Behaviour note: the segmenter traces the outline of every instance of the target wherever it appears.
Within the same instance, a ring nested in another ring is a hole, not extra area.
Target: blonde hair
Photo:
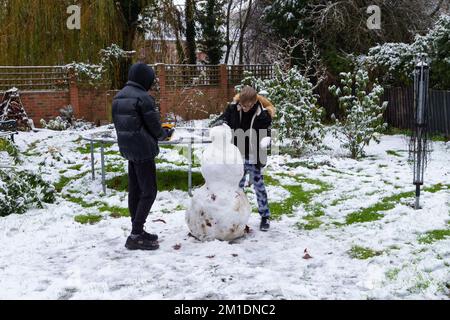
[[[253,88],[249,86],[244,86],[241,91],[240,94],[240,101],[241,103],[252,102],[256,102],[257,98],[257,91]]]

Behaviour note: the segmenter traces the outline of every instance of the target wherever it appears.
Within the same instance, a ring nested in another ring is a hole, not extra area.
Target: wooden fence
[[[385,113],[385,120],[392,126],[403,129],[411,129],[413,125],[414,92],[412,87],[407,88],[386,88],[383,99],[389,103],[388,107]],[[436,90],[430,90],[429,94],[430,98],[429,103],[429,132],[450,136],[450,91]]]
[[[68,88],[69,80],[68,70],[61,66],[0,66],[0,91],[5,91],[13,87],[17,87],[22,91],[56,90],[63,90]]]

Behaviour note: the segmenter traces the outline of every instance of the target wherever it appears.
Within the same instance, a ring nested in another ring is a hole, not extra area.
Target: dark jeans
[[[129,161],[128,174],[128,192],[129,190],[128,201],[129,208],[132,224],[132,234],[139,234],[143,232],[144,225],[153,204],[156,198],[157,193],[156,170],[155,162],[153,160],[141,163],[137,163]]]

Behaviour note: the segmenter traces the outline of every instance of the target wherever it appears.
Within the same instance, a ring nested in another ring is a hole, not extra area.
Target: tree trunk
[[[186,0],[185,7],[186,31],[186,38],[187,56],[189,64],[196,64],[197,60],[196,53],[196,35],[194,13],[195,9],[195,5],[193,0]]]
[[[231,50],[232,44],[230,40],[230,26],[231,10],[234,0],[229,0],[227,9],[226,24],[226,49],[225,64],[228,64],[228,62]]]
[[[244,38],[247,26],[248,26],[249,18],[251,13],[252,7],[252,0],[250,0],[248,6],[243,24],[241,24],[241,27],[239,39],[239,64],[243,64],[244,50]]]

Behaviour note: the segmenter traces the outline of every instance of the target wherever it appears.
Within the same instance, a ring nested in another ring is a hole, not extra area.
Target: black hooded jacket
[[[262,138],[271,136],[271,129],[272,119],[268,111],[266,111],[258,100],[257,103],[247,112],[243,112],[239,104],[235,102],[230,104],[222,115],[211,124],[211,126],[222,125],[220,124],[225,123],[234,131],[234,136],[233,143],[240,149],[241,153],[245,158],[247,160],[251,159],[256,162],[255,164],[260,167],[264,167],[267,162],[267,152],[262,152],[260,145]],[[238,142],[238,130],[240,129],[244,130],[240,133],[246,133],[244,144]],[[250,138],[252,134],[251,128],[256,135],[254,139]]]
[[[126,85],[114,98],[112,104],[112,116],[117,134],[119,148],[122,156],[128,160],[135,162],[143,162],[154,159],[159,153],[158,140],[164,139],[166,135],[161,126],[160,115],[156,110],[154,98],[148,95],[148,91],[154,82],[155,74],[152,68],[142,62],[134,65],[130,68],[129,75],[129,80]]]

